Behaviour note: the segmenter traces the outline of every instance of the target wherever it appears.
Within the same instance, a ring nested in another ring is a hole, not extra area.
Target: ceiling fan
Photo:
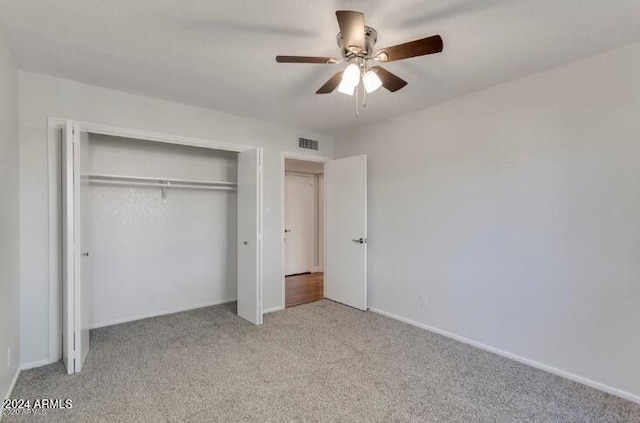
[[[339,92],[352,96],[356,93],[361,80],[366,94],[370,93],[382,86],[391,92],[395,92],[407,85],[406,81],[378,65],[370,66],[371,61],[380,63],[396,61],[414,57],[443,52],[443,39],[438,35],[416,40],[390,47],[374,50],[377,39],[377,32],[374,28],[364,25],[364,14],[359,11],[335,11],[340,30],[336,38],[342,54],[342,61],[332,57],[291,56],[276,56],[276,62],[284,63],[338,64],[344,62],[350,63],[344,70],[335,74],[321,87],[315,93],[322,94],[332,93],[337,87]]]

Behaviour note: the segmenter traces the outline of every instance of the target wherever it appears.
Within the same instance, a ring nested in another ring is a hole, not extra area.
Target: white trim
[[[11,382],[5,397],[4,398],[5,400],[11,398],[12,393],[14,389],[20,374],[20,369],[17,369]],[[2,413],[2,409],[0,409],[0,421],[1,423],[4,414]]]
[[[281,260],[281,304],[279,309],[284,309],[286,302],[285,259],[285,245],[284,241],[285,217],[285,159],[294,159],[306,161],[325,163],[333,159],[330,157],[310,154],[290,152],[281,152],[281,169],[280,173],[281,183],[281,219],[280,232]],[[273,310],[276,308],[272,308],[268,310]],[[325,252],[326,250],[326,242],[325,244]],[[325,262],[323,257],[323,263]]]
[[[21,371],[44,366],[60,361],[61,360],[57,360],[48,358],[44,359],[22,364],[20,367]]]
[[[322,273],[324,270],[322,266],[313,266],[311,272],[314,273]]]
[[[10,384],[7,392],[4,398],[5,399],[11,398],[12,393],[14,389],[20,374],[21,370],[22,369],[18,368],[15,373]],[[2,416],[0,412],[0,420]]]
[[[539,362],[475,341],[434,327],[375,308],[369,307],[368,309],[373,312],[392,319],[397,320],[428,331],[481,349],[513,360],[547,372],[560,376],[573,381],[627,400],[640,404],[640,396],[626,391],[603,384]]]
[[[74,121],[78,123],[79,131],[97,134],[136,139],[196,147],[237,152],[241,152],[257,148],[256,146],[228,143],[205,139],[171,134],[160,133],[152,131],[134,129],[114,126],[110,125],[79,121]],[[49,125],[55,125],[55,127],[62,127],[67,119],[52,117],[48,118]]]
[[[63,128],[68,119],[50,116],[47,119],[48,173],[49,180],[48,185],[48,220],[49,268],[48,272],[49,284],[49,359],[33,363],[49,363],[59,361],[62,357],[62,338],[61,317],[60,282],[59,266],[55,265],[60,261],[59,229],[59,211],[53,212],[59,208],[58,199],[57,173],[60,167],[58,154],[59,148],[56,144],[60,142],[55,130]],[[108,135],[181,145],[237,152],[241,152],[260,147],[239,144],[226,143],[210,140],[155,132],[80,121],[75,121],[78,125],[80,130],[97,134]]]
[[[60,146],[55,144],[61,142],[61,128],[65,121],[54,118],[48,117],[47,122],[48,178],[48,241],[49,249],[48,272],[48,291],[49,330],[48,334],[49,348],[49,360],[57,361],[62,358],[61,305],[61,271],[61,227],[61,223],[60,184],[61,158],[59,154]]]
[[[237,301],[237,298],[230,298],[232,299],[219,300],[185,307],[150,313],[118,319],[107,322],[92,324],[89,329],[95,329],[129,322],[166,315],[188,311],[212,306],[225,304]]]
[[[18,368],[15,373],[13,378],[10,384],[7,392],[4,398],[5,400],[11,398],[12,393],[14,389],[20,374],[20,368]],[[1,423],[4,414],[2,413],[2,409],[0,409],[0,421]]]
[[[262,312],[265,314],[271,313],[283,310],[286,308],[282,306],[276,306],[278,307],[268,308],[270,309],[266,309]]]
[[[334,159],[331,157],[318,155],[316,154],[301,153],[293,152],[282,152],[282,158],[295,159],[305,161],[323,163]]]

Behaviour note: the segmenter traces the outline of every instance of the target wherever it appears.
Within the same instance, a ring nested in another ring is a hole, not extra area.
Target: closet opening
[[[59,350],[69,373],[79,373],[90,350],[90,330],[141,319],[226,303],[235,308],[238,315],[254,324],[262,324],[261,246],[262,242],[262,150],[257,148],[225,145],[221,148],[198,141],[145,139],[137,134],[133,137],[85,129],[80,122],[66,121],[59,135],[59,212],[60,306],[57,310]]]
[[[233,152],[86,133],[88,149],[81,173],[86,180],[81,186],[83,254],[89,254],[81,263],[87,267],[83,283],[91,288],[91,329],[173,312],[236,301],[236,227],[237,153]]]
[[[284,255],[285,307],[290,307],[317,301],[325,298],[324,291],[324,163],[284,157],[284,226],[283,230],[284,242]]]

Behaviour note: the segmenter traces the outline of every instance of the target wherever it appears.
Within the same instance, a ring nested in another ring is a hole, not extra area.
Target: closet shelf
[[[227,190],[231,191],[236,190],[237,184],[232,182],[222,181],[212,181],[184,179],[166,178],[146,177],[101,174],[83,174],[82,177],[90,183],[127,185],[134,186],[140,186],[166,188],[182,188],[199,189],[222,190]]]

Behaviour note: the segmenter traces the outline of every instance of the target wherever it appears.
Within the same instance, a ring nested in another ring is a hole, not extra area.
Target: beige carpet
[[[13,398],[69,398],[73,400],[73,409],[48,411],[46,416],[30,417],[29,421],[91,422],[498,422],[640,422],[640,406],[515,362],[372,313],[365,313],[328,301],[321,301],[267,315],[263,327],[255,327],[235,315],[234,305],[217,306],[99,329],[92,332],[91,351],[84,370],[80,375],[67,376],[61,363],[23,372],[13,394]],[[5,416],[7,422],[24,420],[13,416]]]

